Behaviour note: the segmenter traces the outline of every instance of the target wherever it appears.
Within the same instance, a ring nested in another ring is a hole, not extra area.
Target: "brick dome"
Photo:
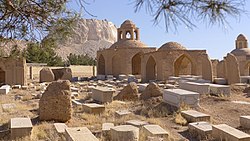
[[[159,51],[164,50],[185,50],[187,49],[180,44],[176,42],[168,42],[164,44],[158,49]]]

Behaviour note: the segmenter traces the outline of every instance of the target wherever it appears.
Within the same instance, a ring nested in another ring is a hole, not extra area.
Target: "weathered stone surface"
[[[224,85],[213,84],[209,84],[210,88],[210,93],[215,95],[219,95],[230,96],[230,86]]]
[[[116,100],[137,100],[138,98],[138,90],[137,86],[135,82],[132,82],[130,83],[122,89],[120,93],[118,93],[118,95],[113,98]]]
[[[224,85],[228,84],[227,83],[227,80],[224,78],[215,78],[214,81],[215,84]]]
[[[105,75],[97,75],[97,80],[105,80]]]
[[[71,119],[72,114],[72,110],[71,108],[72,106],[71,101],[70,82],[68,81],[56,81],[58,82],[53,82],[48,86],[46,90],[43,94],[39,102],[39,116],[40,120],[53,120],[58,121],[65,122]]]
[[[148,122],[139,120],[130,120],[125,122],[127,123],[125,124],[136,126],[134,127],[139,127],[139,128],[143,126],[148,124]]]
[[[139,88],[140,89],[138,89],[140,93],[144,91],[148,85],[149,84],[137,84]]]
[[[199,105],[199,96],[200,94],[198,93],[185,90],[181,89],[165,89],[163,95],[163,100],[164,102],[176,107],[179,108],[183,105],[182,104],[192,107],[198,107]]]
[[[31,135],[33,126],[31,122],[30,118],[11,118],[10,122],[11,138],[12,139],[14,140],[18,138],[22,138],[28,136],[30,136]]]
[[[57,133],[62,134],[66,133],[65,132],[65,129],[68,128],[66,124],[64,123],[54,123],[54,126],[57,132]]]
[[[54,74],[50,68],[43,68],[40,72],[40,82],[51,82],[55,80],[55,78]]]
[[[210,123],[206,122],[192,122],[194,123],[189,123],[188,128],[190,135],[198,139],[198,140],[202,140],[209,139],[212,137],[212,125]]]
[[[250,129],[250,116],[240,116],[240,126],[246,129]]]
[[[229,126],[225,124],[221,124],[217,125],[213,125],[212,128],[212,135],[214,139],[220,140],[237,141],[249,141],[250,139],[250,135],[247,134],[239,130]]]
[[[105,140],[106,141],[112,140],[111,139],[111,128],[115,127],[114,126],[114,123],[103,123],[102,126],[102,136]]]
[[[130,111],[126,110],[119,110],[115,112],[115,116],[119,118],[120,118],[131,115],[132,113]]]
[[[111,128],[111,141],[139,141],[139,128],[135,127],[131,125],[122,125],[118,126]]]
[[[245,83],[249,84],[250,80],[250,76],[240,76],[241,83]]]
[[[161,96],[163,95],[163,91],[162,90],[156,83],[152,82],[153,83],[149,83],[149,84],[146,88],[142,93],[140,97],[140,98],[146,100],[144,99],[148,99],[152,97],[156,97]]]
[[[91,91],[92,91],[92,98],[97,101],[103,103],[112,102],[113,98],[113,94],[115,93],[115,90],[111,88],[101,87],[93,87]]]
[[[9,85],[4,85],[0,87],[0,94],[8,94],[11,88]]]
[[[179,83],[179,87],[182,89],[183,89],[196,92],[200,94],[208,94],[210,93],[210,89],[208,84],[201,83],[189,82],[185,82],[183,83]]]
[[[52,69],[53,74],[54,72],[55,80],[67,80],[71,81],[72,79],[72,70],[69,68],[61,68],[59,69]]]
[[[190,122],[194,122],[205,121],[210,122],[211,118],[210,120],[210,115],[205,114],[194,110],[187,110],[185,111],[181,111],[181,115],[190,123]]]
[[[83,111],[88,113],[95,114],[99,114],[105,111],[105,106],[103,105],[98,104],[94,103],[85,103],[87,104],[83,104]]]
[[[232,54],[230,53],[229,52],[225,58],[225,63],[226,73],[226,77],[228,84],[240,83],[240,75],[239,64],[237,58]]]
[[[108,48],[117,40],[116,35],[117,37],[117,30],[115,25],[111,22],[106,20],[88,19],[79,19],[74,23],[73,32],[71,36],[67,37],[67,39],[63,41],[59,40],[57,42],[59,47],[56,50],[59,56],[66,60],[68,55],[71,53],[80,55],[85,54],[93,58],[96,58],[96,52],[101,49]]]
[[[146,138],[149,136],[154,137],[160,137],[166,139],[167,139],[168,135],[168,132],[158,125],[155,125],[152,124],[148,125],[144,125],[142,129],[142,131]]]
[[[66,132],[65,137],[67,141],[99,141],[91,132],[87,127],[75,127],[73,128],[66,128],[65,131]]]
[[[72,107],[75,113],[76,112],[82,112],[83,110],[83,108],[82,103],[76,100],[72,99]]]

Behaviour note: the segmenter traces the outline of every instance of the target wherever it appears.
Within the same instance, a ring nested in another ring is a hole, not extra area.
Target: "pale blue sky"
[[[87,10],[98,17],[94,18],[86,14],[82,16],[85,18],[93,18],[102,20],[105,19],[113,23],[118,27],[127,19],[132,20],[140,29],[141,41],[150,46],[160,47],[163,44],[170,41],[175,41],[180,43],[189,49],[206,49],[211,59],[220,59],[224,56],[229,52],[235,48],[235,40],[237,36],[241,33],[250,39],[250,15],[245,14],[238,20],[233,18],[229,18],[229,20],[231,27],[225,29],[216,25],[211,27],[212,26],[207,26],[203,23],[198,23],[196,28],[193,30],[186,29],[184,26],[180,26],[177,33],[172,31],[166,32],[164,22],[159,23],[159,25],[154,25],[152,21],[153,17],[146,13],[144,9],[136,13],[134,11],[134,4],[130,4],[134,1],[132,0],[95,0],[93,1],[89,0],[90,4],[86,6]],[[245,8],[246,10],[250,9],[250,1],[246,0],[246,4]],[[71,5],[73,9],[76,6]]]

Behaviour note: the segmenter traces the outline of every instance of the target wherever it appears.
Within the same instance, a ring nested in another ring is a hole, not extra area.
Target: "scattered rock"
[[[163,91],[161,89],[156,83],[152,82],[153,83],[150,83],[142,93],[140,97],[140,98],[144,100],[148,99],[152,97],[156,97],[161,96],[163,95]]]
[[[138,98],[138,90],[137,86],[135,82],[132,82],[130,83],[122,89],[120,93],[118,93],[118,95],[113,98],[116,100],[137,100]]]
[[[40,120],[53,120],[58,121],[65,122],[71,119],[72,114],[72,110],[71,108],[72,106],[71,101],[70,82],[68,81],[56,81],[58,82],[53,82],[49,85],[44,93],[41,98],[39,102],[39,116]]]

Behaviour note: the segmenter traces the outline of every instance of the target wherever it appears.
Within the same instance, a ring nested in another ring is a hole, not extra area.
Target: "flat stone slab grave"
[[[190,135],[200,140],[210,139],[212,136],[212,125],[210,123],[202,121],[203,122],[197,122],[189,123],[189,125],[188,126]]]
[[[92,98],[97,101],[103,103],[112,102],[113,98],[113,94],[115,93],[115,90],[111,88],[101,87],[94,87],[96,88],[92,88]]]
[[[130,120],[125,122],[127,123],[125,124],[136,126],[134,127],[139,127],[139,128],[145,125],[148,125],[149,123],[145,121],[137,120]]]
[[[190,82],[185,82],[183,83],[179,83],[179,87],[182,89],[183,89],[196,92],[200,94],[209,94],[210,92],[210,86],[207,84],[202,83]]]
[[[57,132],[57,133],[62,134],[66,133],[65,132],[65,129],[68,128],[66,124],[64,123],[54,123],[54,126]]]
[[[189,123],[192,122],[205,121],[210,122],[211,120],[211,116],[194,110],[187,110],[185,111],[181,111],[181,114]]]
[[[246,129],[250,129],[250,116],[240,116],[240,123],[241,127],[242,127]]]
[[[72,128],[66,128],[65,131],[66,132],[65,137],[67,141],[99,141],[91,132],[87,127],[74,127]]]
[[[135,127],[131,125],[119,125],[121,126],[116,126],[112,128],[111,129],[111,141],[139,141],[139,128]]]
[[[156,137],[165,138],[165,140],[168,136],[168,132],[164,129],[158,125],[152,124],[148,125],[144,125],[142,129],[143,134],[147,137],[147,136]]]
[[[230,96],[230,86],[225,85],[211,84],[207,83],[205,84],[209,84],[210,88],[210,93],[218,96],[222,95],[229,96]]]
[[[212,134],[213,138],[218,139],[216,140],[220,140],[237,141],[250,141],[250,135],[247,134],[239,130],[229,126],[225,124],[220,124],[218,125],[213,125],[212,128]]]
[[[98,104],[94,103],[86,103],[88,104],[83,104],[82,108],[83,106],[83,111],[88,113],[95,114],[99,114],[105,111],[105,106],[103,105]]]
[[[163,100],[164,102],[169,104],[178,108],[180,108],[182,104],[189,105],[187,106],[194,107],[198,107],[199,103],[199,98],[200,94],[195,92],[185,90],[181,89],[164,89],[163,94]]]
[[[30,118],[11,118],[10,122],[11,138],[11,139],[15,140],[16,138],[20,138],[28,136],[30,136],[32,131],[33,126],[31,122]]]
[[[2,106],[3,112],[7,112],[11,110],[16,108],[16,104],[12,103],[8,103],[6,104],[2,104]]]
[[[0,87],[0,94],[8,94],[11,88],[9,85],[4,85]]]
[[[133,113],[127,110],[117,110],[119,111],[115,111],[115,116],[119,118],[120,118],[131,115]]]
[[[106,140],[110,140],[111,136],[111,128],[115,127],[114,126],[114,123],[103,123],[102,126],[102,137],[106,138],[104,139]]]

